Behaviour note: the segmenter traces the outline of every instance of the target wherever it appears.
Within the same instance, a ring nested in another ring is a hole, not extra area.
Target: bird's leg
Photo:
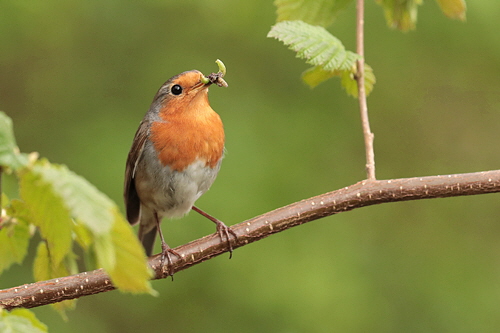
[[[174,250],[170,248],[166,242],[165,242],[161,227],[160,226],[160,222],[161,222],[156,212],[154,214],[157,230],[159,234],[161,242],[162,253],[161,254],[161,260],[162,270],[164,273],[165,261],[165,257],[167,260],[167,269],[168,267],[167,275],[171,276],[173,281],[173,273],[174,272],[170,273],[172,269],[172,259],[170,255],[170,254],[174,254],[180,258],[182,258],[180,254]]]
[[[224,236],[227,240],[230,254],[230,258],[232,258],[233,247],[230,241],[230,234],[234,236],[235,239],[237,239],[237,236],[233,230],[232,230],[228,227],[221,221],[217,219],[200,209],[195,206],[192,206],[192,209],[216,224],[217,232],[222,241],[223,239],[224,241]]]

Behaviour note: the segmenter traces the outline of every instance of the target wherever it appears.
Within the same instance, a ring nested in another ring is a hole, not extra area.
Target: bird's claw
[[[229,249],[230,257],[229,256],[230,260],[232,257],[233,247],[230,240],[230,233],[237,240],[237,236],[235,232],[227,226],[221,221],[218,221],[216,224],[217,232],[222,241],[223,239],[224,241],[224,237],[226,238]]]
[[[173,282],[173,262],[171,257],[170,254],[176,255],[179,259],[183,257],[176,251],[170,248],[166,243],[162,243],[161,264],[162,269],[162,273],[166,276],[171,276]],[[165,266],[165,258],[167,262]]]

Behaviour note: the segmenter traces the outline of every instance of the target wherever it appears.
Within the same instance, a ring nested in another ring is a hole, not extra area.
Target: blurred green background
[[[346,96],[334,79],[310,91],[298,78],[307,65],[281,43],[265,37],[276,17],[272,1],[255,0],[159,1],[88,0],[84,1],[30,1],[8,0],[0,3],[0,108],[13,118],[18,144],[23,152],[37,151],[55,163],[64,163],[94,184],[122,206],[122,186],[125,160],[136,129],[159,86],[172,75],[195,68],[207,74],[216,70],[215,59],[222,58],[228,69],[228,89],[211,88],[210,101],[225,123],[228,151],[218,178],[211,190],[199,200],[197,205],[231,225],[289,203],[354,183],[364,178],[364,151],[356,100]],[[111,292],[80,299],[66,323],[49,306],[33,310],[52,332],[482,332],[500,332],[500,220],[498,195],[480,196],[388,204],[366,208],[309,223],[236,250],[231,261],[224,255],[177,274],[174,280],[153,281],[159,297]],[[375,140],[377,175],[379,179],[480,171],[499,168],[500,116],[500,40],[498,36],[500,4],[497,0],[468,1],[467,23],[446,19],[433,0],[420,7],[417,30],[406,34],[386,28],[382,9],[371,0],[366,3],[366,60],[374,68],[378,83],[368,101]],[[193,212],[182,220],[163,222],[168,243],[173,247],[215,231],[213,225]],[[355,7],[352,2],[329,30],[353,50]],[[0,289],[32,281],[31,259],[22,266],[15,266],[0,277]],[[9,193],[16,193],[12,178],[6,180]]]

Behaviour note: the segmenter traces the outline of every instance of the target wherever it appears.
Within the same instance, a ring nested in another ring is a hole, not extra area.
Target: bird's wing
[[[140,125],[135,135],[133,143],[127,159],[125,175],[124,194],[125,204],[128,222],[133,225],[139,222],[140,212],[140,200],[137,193],[135,183],[135,174],[137,166],[142,154],[146,140],[149,134],[148,121],[143,120]]]

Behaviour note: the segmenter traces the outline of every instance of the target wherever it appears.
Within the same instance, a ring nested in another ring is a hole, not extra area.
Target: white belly
[[[150,159],[158,162],[152,163],[143,163],[144,158],[138,163],[135,181],[136,189],[142,205],[156,212],[160,218],[166,217],[170,218],[181,217],[190,211],[196,200],[204,193],[208,190],[214,181],[220,168],[221,160],[217,164],[215,168],[207,167],[205,161],[197,160],[181,172],[173,171],[167,166],[163,167],[157,159]]]

